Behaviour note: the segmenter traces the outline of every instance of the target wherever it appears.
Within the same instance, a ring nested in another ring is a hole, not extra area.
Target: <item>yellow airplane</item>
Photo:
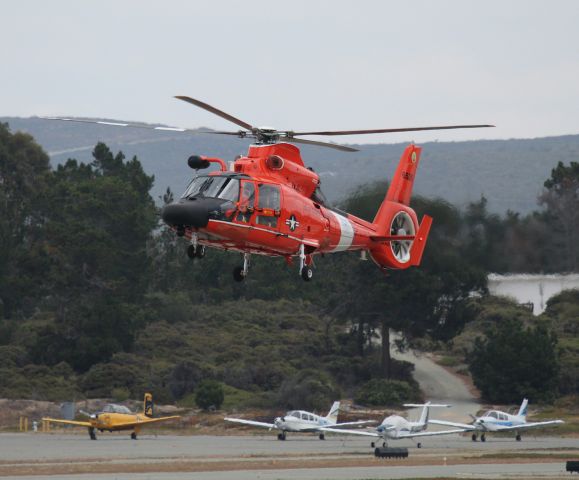
[[[160,422],[180,418],[180,416],[170,416],[157,418],[153,418],[153,399],[152,394],[146,393],[144,397],[143,413],[133,413],[125,406],[114,404],[106,404],[102,411],[94,414],[85,414],[90,417],[88,422],[46,418],[41,419],[46,422],[64,424],[87,427],[91,440],[96,440],[96,430],[103,431],[109,431],[132,430],[131,437],[133,440],[137,440],[137,435],[143,426],[152,423]]]

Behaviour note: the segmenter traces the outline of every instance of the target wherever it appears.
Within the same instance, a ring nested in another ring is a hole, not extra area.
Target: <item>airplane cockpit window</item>
[[[301,416],[302,420],[308,420],[309,418],[308,419],[308,414],[306,413],[302,413]]]
[[[288,416],[299,418],[300,416],[299,417],[299,412],[295,411],[291,411],[287,413],[287,417]]]
[[[234,202],[238,200],[239,196],[239,180],[235,178],[220,176],[198,176],[191,182],[183,196],[183,198],[187,198],[195,196],[214,198],[220,198]]]
[[[487,416],[493,418],[498,419],[498,417],[497,412],[493,411],[490,411]]]
[[[507,415],[502,413],[499,413],[498,415],[500,420],[507,420]]]
[[[132,412],[126,406],[113,404],[108,404],[103,408],[103,412],[106,413],[114,413],[127,414],[131,414]]]

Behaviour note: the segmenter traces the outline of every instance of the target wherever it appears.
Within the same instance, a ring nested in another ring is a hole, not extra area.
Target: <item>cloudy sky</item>
[[[445,0],[430,1],[316,0],[177,1],[121,0],[3,1],[0,17],[0,116],[58,115],[115,118],[190,127],[236,128],[206,112],[171,98],[175,95],[189,95],[212,104],[252,124],[295,130],[381,128],[466,123],[495,123],[498,128],[490,129],[342,138],[344,142],[444,141],[483,138],[522,138],[579,133],[579,1],[487,0],[483,1]]]

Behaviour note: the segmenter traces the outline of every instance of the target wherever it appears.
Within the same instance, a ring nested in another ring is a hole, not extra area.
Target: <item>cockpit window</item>
[[[488,417],[495,418],[495,419],[499,417],[498,416],[496,412],[494,411],[492,411],[488,413]]]
[[[103,408],[103,412],[106,413],[114,413],[127,414],[131,414],[131,411],[126,406],[113,404],[108,404]]]
[[[328,206],[329,204],[325,196],[321,190],[319,183],[312,195],[312,200],[321,205]]]
[[[196,196],[201,197],[220,198],[234,202],[238,200],[239,196],[239,180],[235,178],[219,176],[197,176],[190,184],[183,196],[185,198]]]

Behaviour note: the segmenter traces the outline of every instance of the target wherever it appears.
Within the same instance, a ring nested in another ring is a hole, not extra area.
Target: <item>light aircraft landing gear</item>
[[[286,439],[286,432],[284,431],[280,433],[279,433],[277,437],[279,439],[277,440],[285,441]]]
[[[515,438],[516,438],[516,441],[521,441],[521,435],[519,434],[517,434]]]
[[[475,442],[477,441],[477,434],[473,433],[471,437],[472,441]]]
[[[95,440],[97,439],[95,431],[96,430],[92,427],[91,426],[88,430],[89,434],[91,440]]]
[[[371,448],[375,448],[375,442],[371,442]]]
[[[486,436],[483,432],[483,434],[481,434],[480,438],[481,442],[486,442]]]
[[[243,266],[239,266],[234,268],[233,273],[234,280],[238,282],[242,281],[247,277],[250,264],[250,253],[243,253]]]
[[[324,433],[320,433],[319,435],[319,439],[321,440],[325,440],[325,436]]]
[[[417,444],[417,448],[421,448],[422,446],[422,445],[419,441]]]
[[[132,432],[131,435],[131,439],[133,440],[137,440],[137,434],[136,432]]]
[[[299,250],[300,270],[301,277],[305,281],[309,281],[313,278],[312,261],[311,256],[305,254],[305,247],[302,243]]]
[[[188,256],[190,259],[199,258],[204,258],[206,251],[206,246],[198,244],[198,238],[196,233],[193,233],[191,237],[191,242],[186,251]]]

